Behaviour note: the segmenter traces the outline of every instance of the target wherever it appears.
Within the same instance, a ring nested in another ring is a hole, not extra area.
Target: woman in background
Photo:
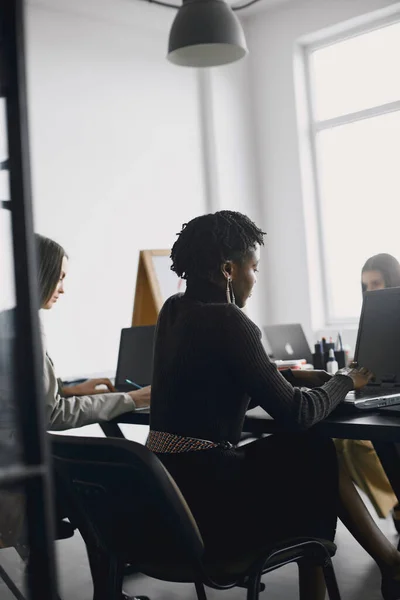
[[[46,351],[45,339],[43,335],[43,358],[44,380],[47,426],[48,430],[63,430],[113,419],[124,413],[133,411],[137,408],[150,405],[150,386],[145,388],[127,393],[114,393],[114,389],[109,379],[99,379],[89,380],[76,386],[63,388],[56,376],[53,363]],[[38,267],[40,302],[41,308],[45,310],[52,309],[61,294],[64,294],[64,282],[68,269],[68,258],[63,248],[57,242],[35,233],[38,261]],[[100,384],[108,388],[109,392],[105,393],[97,388]]]
[[[371,291],[395,287],[400,287],[400,264],[395,257],[386,253],[382,253],[370,257],[363,266],[361,276],[362,292]]]
[[[387,518],[393,508],[393,518],[396,529],[400,533],[400,506],[380,461],[373,447],[372,442],[364,440],[342,440],[336,439],[335,442],[341,467],[346,470],[354,482],[369,498],[379,518]],[[362,269],[361,277],[362,293],[394,287],[400,287],[400,263],[390,254],[381,253],[371,257],[367,260]]]

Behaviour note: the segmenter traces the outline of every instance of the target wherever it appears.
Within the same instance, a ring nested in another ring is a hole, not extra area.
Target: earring
[[[230,281],[231,279],[229,275],[226,280],[226,295],[227,303],[232,303],[230,289]]]
[[[228,276],[227,279],[226,293],[227,303],[234,303],[235,305],[235,297],[233,289],[232,280],[230,276]]]
[[[233,287],[233,283],[231,278],[230,277],[229,282],[230,289],[231,301],[234,305],[235,303],[235,297]]]

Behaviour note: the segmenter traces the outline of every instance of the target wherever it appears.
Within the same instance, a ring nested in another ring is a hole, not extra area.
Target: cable
[[[148,4],[153,4],[169,8],[172,8],[177,10],[181,7],[174,4],[172,4],[168,3],[161,0],[141,0],[150,3]],[[251,0],[248,2],[240,6],[231,6],[232,10],[236,12],[249,7],[259,2],[261,0]]]
[[[247,3],[239,6],[233,6],[232,9],[234,11],[239,11],[243,9],[247,8],[259,2],[261,0],[251,0]]]
[[[172,4],[167,3],[160,0],[143,0],[151,4],[153,4],[170,8],[179,9],[179,6]]]

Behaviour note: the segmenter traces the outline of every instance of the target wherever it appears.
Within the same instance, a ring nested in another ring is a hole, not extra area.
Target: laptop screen
[[[359,366],[367,367],[375,374],[376,382],[387,382],[400,383],[400,288],[389,288],[391,289],[379,290],[365,293],[361,318],[357,341],[356,353],[355,357]]]
[[[308,363],[312,363],[312,355],[306,337],[300,324],[283,324],[279,325],[273,325],[265,326],[264,330],[273,355],[274,359],[284,360],[299,359],[305,359]]]
[[[142,326],[122,329],[121,334],[118,362],[115,383],[116,388],[120,390],[126,388],[135,389],[126,382],[127,379],[137,384],[142,387],[151,384],[153,368],[153,354],[155,331],[155,326]]]

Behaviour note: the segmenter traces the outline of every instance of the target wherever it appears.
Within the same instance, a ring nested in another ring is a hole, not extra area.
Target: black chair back
[[[109,554],[141,565],[148,559],[152,562],[157,558],[164,563],[173,564],[197,570],[201,562],[204,550],[203,541],[192,514],[174,481],[157,457],[144,446],[124,439],[106,438],[93,438],[50,435],[57,485],[66,495],[70,513],[69,517],[80,530],[85,542],[93,547],[94,544]]]

